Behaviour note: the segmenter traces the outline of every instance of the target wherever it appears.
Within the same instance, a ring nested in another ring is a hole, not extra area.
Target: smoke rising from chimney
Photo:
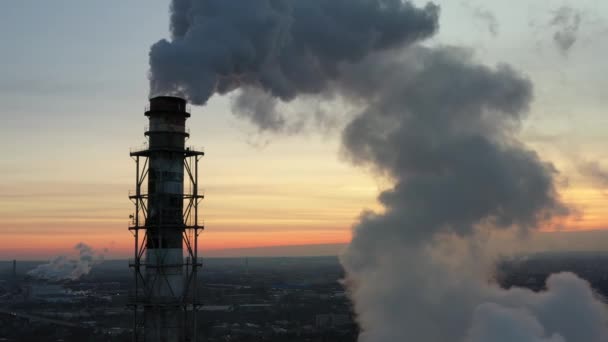
[[[341,259],[361,330],[360,342],[418,341],[427,342],[461,341],[466,342],[534,341],[539,342],[604,342],[608,340],[607,311],[586,282],[571,274],[554,275],[548,280],[546,292],[536,293],[521,289],[504,290],[487,281],[495,256],[508,250],[487,250],[486,236],[496,231],[507,232],[524,239],[527,233],[568,216],[568,207],[562,203],[555,188],[557,169],[518,140],[518,133],[534,95],[532,82],[508,65],[486,66],[477,62],[470,50],[457,47],[424,47],[417,42],[432,36],[438,27],[439,8],[432,4],[420,8],[402,0],[265,0],[238,2],[226,0],[174,0],[172,7],[172,41],[160,40],[150,51],[150,81],[152,94],[183,95],[196,104],[203,104],[215,93],[223,94],[239,88],[240,94],[233,105],[237,112],[265,131],[283,131],[288,124],[276,105],[307,97],[336,98],[353,105],[358,112],[342,132],[343,154],[356,164],[391,179],[394,184],[377,198],[384,207],[384,212],[363,212],[354,229],[354,238]]]
[[[94,266],[104,261],[104,257],[102,253],[98,253],[89,246],[81,242],[74,246],[74,250],[78,255],[74,257],[63,255],[51,259],[49,263],[39,265],[27,273],[28,275],[39,279],[55,281],[70,280],[76,280],[88,274]]]
[[[203,105],[215,93],[224,94],[241,87],[256,88],[269,96],[261,105],[267,110],[276,99],[288,101],[303,94],[318,94],[328,91],[332,80],[341,78],[339,64],[357,62],[371,53],[401,46],[431,36],[438,27],[438,7],[431,4],[421,9],[400,0],[258,0],[254,1],[214,0],[177,0],[172,2],[171,23],[172,41],[162,40],[153,45],[150,52],[150,77],[151,95],[176,95],[184,97],[194,104]],[[262,128],[277,130],[283,128],[284,121],[276,111],[260,110],[246,117]],[[236,101],[235,109],[245,108],[242,103],[249,104],[252,96],[242,95],[246,97]]]

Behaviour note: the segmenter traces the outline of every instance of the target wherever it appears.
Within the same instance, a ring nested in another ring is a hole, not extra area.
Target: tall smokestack
[[[181,342],[196,339],[196,274],[200,265],[197,261],[197,238],[202,226],[198,226],[198,204],[203,195],[198,195],[198,162],[205,153],[185,146],[185,141],[189,136],[185,123],[190,114],[183,98],[162,96],[152,98],[145,114],[150,120],[145,134],[149,141],[145,147],[131,152],[137,166],[135,193],[130,195],[136,208],[131,229],[135,234],[135,251],[132,266],[135,270],[134,327],[136,338],[143,335],[143,341]],[[184,180],[186,176],[191,184],[192,193],[184,193]],[[138,317],[138,309],[143,309],[143,317]],[[184,264],[184,251],[186,251],[188,261]]]

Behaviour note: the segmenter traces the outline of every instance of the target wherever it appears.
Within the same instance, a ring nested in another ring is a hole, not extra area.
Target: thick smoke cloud
[[[219,0],[177,0],[172,3],[171,24],[173,39],[160,41],[152,46],[150,53],[150,73],[151,95],[168,94],[183,96],[195,104],[203,104],[215,93],[223,94],[245,85],[260,89],[273,99],[288,101],[302,94],[317,94],[327,91],[330,81],[340,78],[339,67],[341,63],[358,61],[371,53],[403,45],[431,36],[437,29],[438,7],[431,4],[421,9],[400,0],[263,0],[251,1]],[[248,119],[264,128],[281,129],[284,121],[275,111],[258,111]],[[252,96],[237,100],[234,108],[246,110]],[[267,99],[262,105],[267,106],[272,102]]]
[[[187,32],[189,28],[190,24],[190,19],[188,14],[191,8],[192,4],[192,0],[174,0],[171,4],[171,28],[172,38],[177,39],[184,36]]]
[[[379,200],[387,209],[383,215],[367,214],[363,218],[361,234],[371,230],[375,237],[385,231],[389,234],[397,233],[408,241],[431,237],[440,232],[471,235],[478,224],[491,224],[496,227],[530,229],[556,215],[566,214],[566,209],[556,197],[553,181],[555,170],[550,164],[542,162],[536,154],[518,143],[513,135],[532,96],[532,84],[505,64],[493,69],[475,64],[465,50],[454,48],[429,48],[414,47],[405,55],[377,56],[373,59],[352,67],[344,85],[355,89],[355,96],[377,92],[365,111],[348,125],[344,132],[344,146],[347,153],[356,163],[367,164],[395,180],[395,186],[381,194]]]
[[[517,140],[517,133],[532,98],[532,86],[529,80],[504,64],[493,68],[477,64],[466,50],[455,48],[427,48],[412,46],[404,53],[383,53],[349,67],[348,77],[342,84],[345,93],[354,98],[369,95],[366,107],[346,128],[343,134],[344,152],[357,164],[369,167],[393,180],[395,185],[378,196],[385,209],[382,213],[365,212],[355,227],[353,239],[342,258],[361,329],[360,342],[409,341],[441,342],[448,341],[606,341],[608,331],[602,322],[608,317],[603,306],[594,296],[586,283],[571,275],[561,275],[549,280],[547,292],[542,294],[521,290],[502,290],[487,282],[492,251],[485,250],[482,237],[485,231],[499,229],[525,233],[567,215],[569,210],[559,201],[554,185],[557,170]],[[576,321],[559,316],[576,309],[587,317]]]
[[[472,327],[469,332],[468,342],[480,342],[489,341],[496,342],[509,341],[532,342],[606,341],[606,310],[603,303],[598,300],[589,288],[589,284],[570,274],[558,274],[550,277],[547,281],[547,290],[543,293],[539,294],[524,290],[505,291],[492,299],[493,301],[479,305],[475,310]]]
[[[104,260],[103,254],[95,252],[91,247],[81,242],[74,246],[74,250],[78,255],[74,258],[64,255],[53,258],[49,263],[40,265],[28,272],[27,274],[35,278],[54,281],[69,280],[76,280],[89,273],[94,265],[98,264]]]
[[[469,50],[455,47],[424,47],[416,42],[432,35],[438,27],[438,7],[432,4],[420,9],[402,0],[264,0],[240,2],[212,0],[173,1],[172,41],[163,40],[151,47],[151,94],[183,95],[196,104],[203,104],[215,93],[223,94],[238,88],[241,95],[233,103],[237,113],[266,131],[284,131],[288,121],[278,108],[306,98],[338,99],[358,110],[343,132],[343,154],[356,164],[389,178],[394,184],[378,196],[383,212],[363,212],[354,229],[354,238],[341,259],[361,330],[360,342],[422,341],[499,342],[503,341],[568,342],[608,342],[607,311],[586,282],[568,273],[549,278],[546,292],[536,293],[521,289],[502,290],[488,280],[494,258],[501,250],[487,250],[485,235],[496,232],[512,233],[523,239],[531,231],[567,216],[568,208],[561,202],[554,186],[557,170],[518,140],[518,131],[533,98],[532,82],[506,64],[493,67],[478,64]]]
[[[564,338],[560,335],[555,335],[547,336],[543,326],[538,322],[536,318],[525,310],[517,309],[508,309],[495,304],[484,304],[478,308],[475,312],[474,320],[475,322],[470,334],[469,341],[482,341],[505,342],[517,341],[524,342],[565,342]]]

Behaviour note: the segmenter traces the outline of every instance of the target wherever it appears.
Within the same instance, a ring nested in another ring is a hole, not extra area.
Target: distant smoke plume
[[[572,47],[576,42],[578,38],[582,17],[581,11],[565,6],[558,9],[555,13],[550,23],[550,25],[556,29],[553,38],[556,45],[563,54],[567,54]]]
[[[97,253],[89,246],[83,243],[80,243],[73,247],[77,255],[74,257],[64,255],[53,258],[49,263],[40,265],[28,272],[27,274],[35,278],[54,281],[69,280],[76,280],[89,273],[93,266],[103,261],[103,254]]]
[[[518,131],[533,98],[533,83],[508,65],[488,66],[478,64],[470,51],[456,47],[423,47],[415,42],[432,35],[438,26],[438,7],[432,4],[420,9],[402,0],[265,0],[238,2],[227,0],[174,1],[172,17],[173,40],[155,43],[150,54],[152,94],[179,94],[201,105],[214,93],[223,94],[239,87],[240,95],[233,107],[262,130],[283,131],[287,120],[276,107],[307,98],[336,99],[355,108],[357,113],[342,132],[343,154],[354,162],[390,179],[394,184],[378,196],[383,212],[363,212],[354,229],[354,238],[341,259],[361,329],[360,342],[420,341],[425,342],[514,342],[608,342],[607,311],[586,282],[571,274],[554,275],[548,280],[546,292],[536,293],[521,289],[505,290],[488,281],[495,255],[505,251],[487,250],[486,235],[511,232],[521,238],[541,226],[547,226],[569,214],[568,208],[561,202],[554,186],[557,170],[518,140]]]

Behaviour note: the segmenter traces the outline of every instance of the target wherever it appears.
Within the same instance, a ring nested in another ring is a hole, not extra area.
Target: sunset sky
[[[107,248],[109,257],[129,256],[133,240],[127,228],[129,216],[133,211],[127,192],[134,187],[135,170],[128,148],[143,144],[148,87],[147,76],[149,46],[168,35],[168,0],[45,1],[21,0],[0,11],[0,40],[2,44],[0,71],[1,132],[0,136],[0,259],[42,259],[69,250],[80,241],[99,249]],[[563,225],[565,230],[599,230],[608,228],[608,172],[602,177],[602,165],[608,170],[607,136],[608,76],[608,2],[597,0],[559,1],[443,0],[440,35],[425,44],[457,44],[471,47],[479,60],[492,65],[505,61],[528,75],[535,85],[535,99],[520,138],[560,171],[560,194],[578,212]],[[190,144],[205,147],[206,155],[202,162],[201,183],[207,197],[202,204],[206,231],[201,237],[203,253],[221,255],[225,249],[294,245],[335,245],[349,242],[351,227],[363,209],[380,209],[375,198],[391,181],[364,168],[353,166],[340,152],[340,125],[291,135],[259,134],[254,127],[230,114],[231,95],[213,98],[205,107],[194,107],[188,123],[191,130]],[[559,27],[552,24],[558,9],[568,5],[581,17],[574,43],[567,51],[560,50],[553,39]],[[324,254],[328,248],[310,246],[310,254]]]

